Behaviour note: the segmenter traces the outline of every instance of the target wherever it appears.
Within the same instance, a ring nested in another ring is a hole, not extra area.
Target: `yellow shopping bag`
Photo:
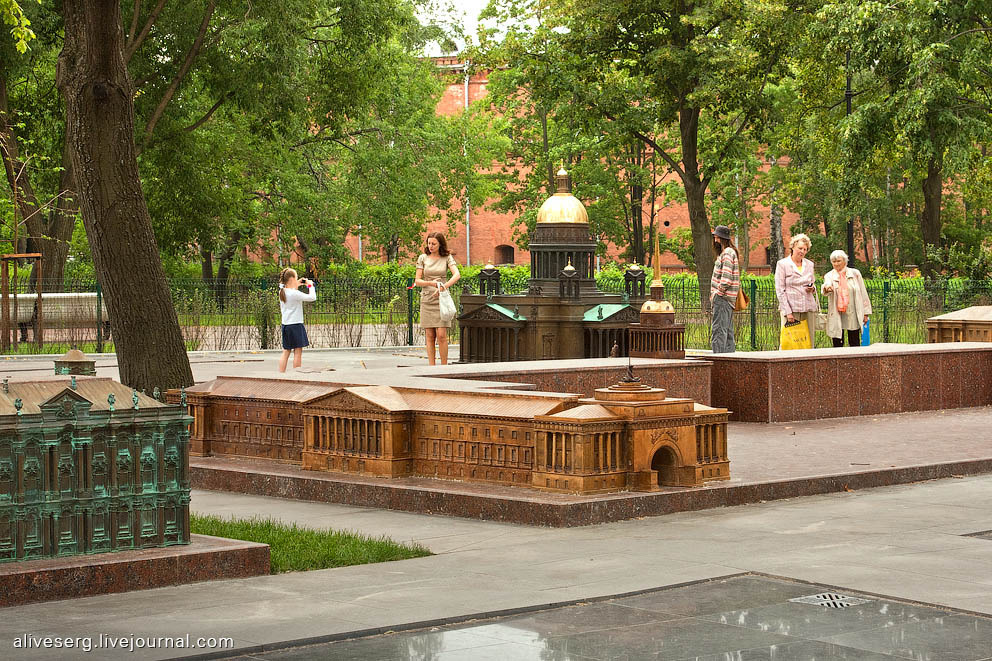
[[[793,322],[786,322],[781,331],[781,346],[782,350],[804,349],[811,349],[812,345],[807,321],[802,320],[797,320]]]

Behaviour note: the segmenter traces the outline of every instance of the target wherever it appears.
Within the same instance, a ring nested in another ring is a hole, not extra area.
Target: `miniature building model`
[[[175,545],[189,543],[189,519],[188,424],[192,420],[180,406],[169,406],[106,378],[57,376],[23,381],[4,380],[0,400],[0,562]]]
[[[661,486],[697,486],[706,481],[729,479],[726,434],[727,411],[699,405],[689,399],[666,398],[664,390],[629,382],[597,390],[593,399],[556,393],[466,392],[380,386],[348,386],[230,377],[191,387],[189,403],[196,419],[191,444],[199,453],[281,458],[297,457],[303,468],[385,477],[419,476],[470,481],[580,493],[657,489]],[[265,402],[257,402],[250,392],[265,392]],[[272,429],[285,429],[278,440]]]
[[[663,358],[681,359],[685,357],[684,325],[675,323],[675,312],[673,306],[664,299],[664,285],[660,278],[660,269],[656,269],[656,274],[650,286],[650,298],[643,303],[640,309],[640,321],[630,325],[629,333],[630,343],[630,355],[634,357]],[[654,264],[660,264],[660,243],[656,234],[654,250]]]
[[[615,344],[621,355],[627,356],[627,327],[638,320],[637,310],[626,303],[621,295],[605,294],[597,289],[594,274],[596,241],[590,237],[588,218],[584,205],[571,194],[571,179],[563,168],[556,177],[556,192],[541,207],[530,243],[531,273],[528,292],[522,295],[500,295],[496,269],[485,269],[480,277],[480,294],[464,293],[460,299],[464,312],[458,317],[461,331],[459,362],[478,362],[595,357],[607,357]]]
[[[929,318],[926,322],[929,343],[958,342],[992,342],[992,306],[973,306],[961,310]]]

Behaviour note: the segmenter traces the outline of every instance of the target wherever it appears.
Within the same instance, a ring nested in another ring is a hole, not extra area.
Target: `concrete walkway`
[[[184,586],[0,609],[0,658],[48,659],[93,658],[77,650],[14,650],[12,640],[23,634],[70,636],[153,636],[232,637],[241,652],[301,639],[323,639],[352,632],[383,632],[425,622],[439,623],[565,602],[603,597],[747,572],[756,572],[992,615],[992,541],[966,535],[992,529],[992,475],[771,502],[571,529],[550,529],[212,492],[195,492],[192,507],[195,512],[243,516],[262,515],[313,526],[351,530],[425,544],[437,555],[408,561]],[[136,653],[102,649],[96,658],[172,658],[183,650],[146,650]]]

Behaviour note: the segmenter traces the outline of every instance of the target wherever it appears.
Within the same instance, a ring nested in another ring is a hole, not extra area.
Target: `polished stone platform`
[[[795,351],[740,352],[707,356],[712,365],[712,405],[731,409],[731,420],[751,422],[779,422],[983,406],[992,404],[992,380],[988,376],[992,367],[992,343],[960,342],[941,344],[874,344],[869,347],[835,348]]]
[[[992,654],[992,618],[853,591],[759,575],[743,575],[549,609],[525,611],[503,617],[326,642],[311,646],[253,650],[237,659],[267,661],[316,661],[326,659],[347,661],[447,659],[451,661],[567,659],[577,661],[614,661],[618,659],[644,659],[682,661],[787,661],[937,659],[967,661],[986,661]]]
[[[652,493],[628,492],[585,496],[551,493],[528,488],[424,478],[376,478],[321,471],[304,471],[296,464],[222,457],[191,458],[191,473],[193,488],[334,503],[554,527],[569,527],[817,494],[854,490],[992,471],[992,446],[986,441],[990,408],[838,419],[811,424],[766,424],[732,423],[728,430],[732,479],[695,488],[668,488]]]
[[[155,588],[203,581],[253,577],[267,575],[270,570],[269,545],[202,535],[192,535],[190,544],[186,545],[59,558],[49,558],[0,564],[0,608],[31,603]]]

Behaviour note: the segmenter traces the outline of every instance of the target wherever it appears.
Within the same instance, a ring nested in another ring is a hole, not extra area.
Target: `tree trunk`
[[[96,273],[102,285],[114,336],[121,382],[136,389],[146,390],[174,388],[193,384],[191,369],[157,247],[147,206],[142,193],[135,152],[134,132],[133,87],[123,57],[123,35],[119,0],[66,0],[62,3],[65,29],[65,43],[57,64],[57,84],[65,100],[67,141],[75,175],[79,203],[92,252]]]
[[[201,277],[205,282],[210,283],[214,278],[213,260],[212,252],[204,248],[200,248],[201,268]]]
[[[713,237],[705,205],[705,193],[707,185],[700,179],[698,164],[698,131],[699,109],[682,109],[679,119],[683,168],[684,174],[682,178],[686,194],[699,289],[700,303],[703,310],[709,310],[709,301],[710,285],[715,259],[713,248]]]
[[[942,164],[940,158],[932,157],[928,163],[928,171],[926,179],[922,183],[924,205],[921,217],[921,230],[924,246],[924,251],[922,267],[923,275],[928,279],[936,275],[937,267],[930,253],[939,249],[941,230],[942,175]]]
[[[79,210],[76,198],[73,170],[67,144],[63,146],[62,172],[60,178],[58,197],[48,219],[47,230],[41,241],[42,271],[44,282],[43,291],[60,291],[64,285],[64,274],[73,232]]]
[[[18,139],[10,119],[5,76],[0,71],[0,159],[3,163],[5,174],[15,202],[14,215],[20,217],[18,222],[24,226],[17,228],[18,244],[14,249],[19,252],[40,252],[39,241],[44,232],[43,213],[30,180],[27,164],[20,159]],[[40,275],[32,272],[32,282]]]
[[[769,253],[768,261],[770,266],[774,267],[775,264],[784,257],[784,246],[782,232],[782,225],[783,209],[781,205],[773,203],[770,210],[770,230]]]
[[[778,261],[784,257],[784,248],[782,232],[782,224],[783,210],[782,205],[772,202],[770,209],[770,220],[769,241],[768,262],[774,273],[774,266]],[[770,157],[770,161],[771,167],[775,167],[778,160],[774,157]],[[773,186],[771,192],[773,199],[776,192],[777,186]]]

